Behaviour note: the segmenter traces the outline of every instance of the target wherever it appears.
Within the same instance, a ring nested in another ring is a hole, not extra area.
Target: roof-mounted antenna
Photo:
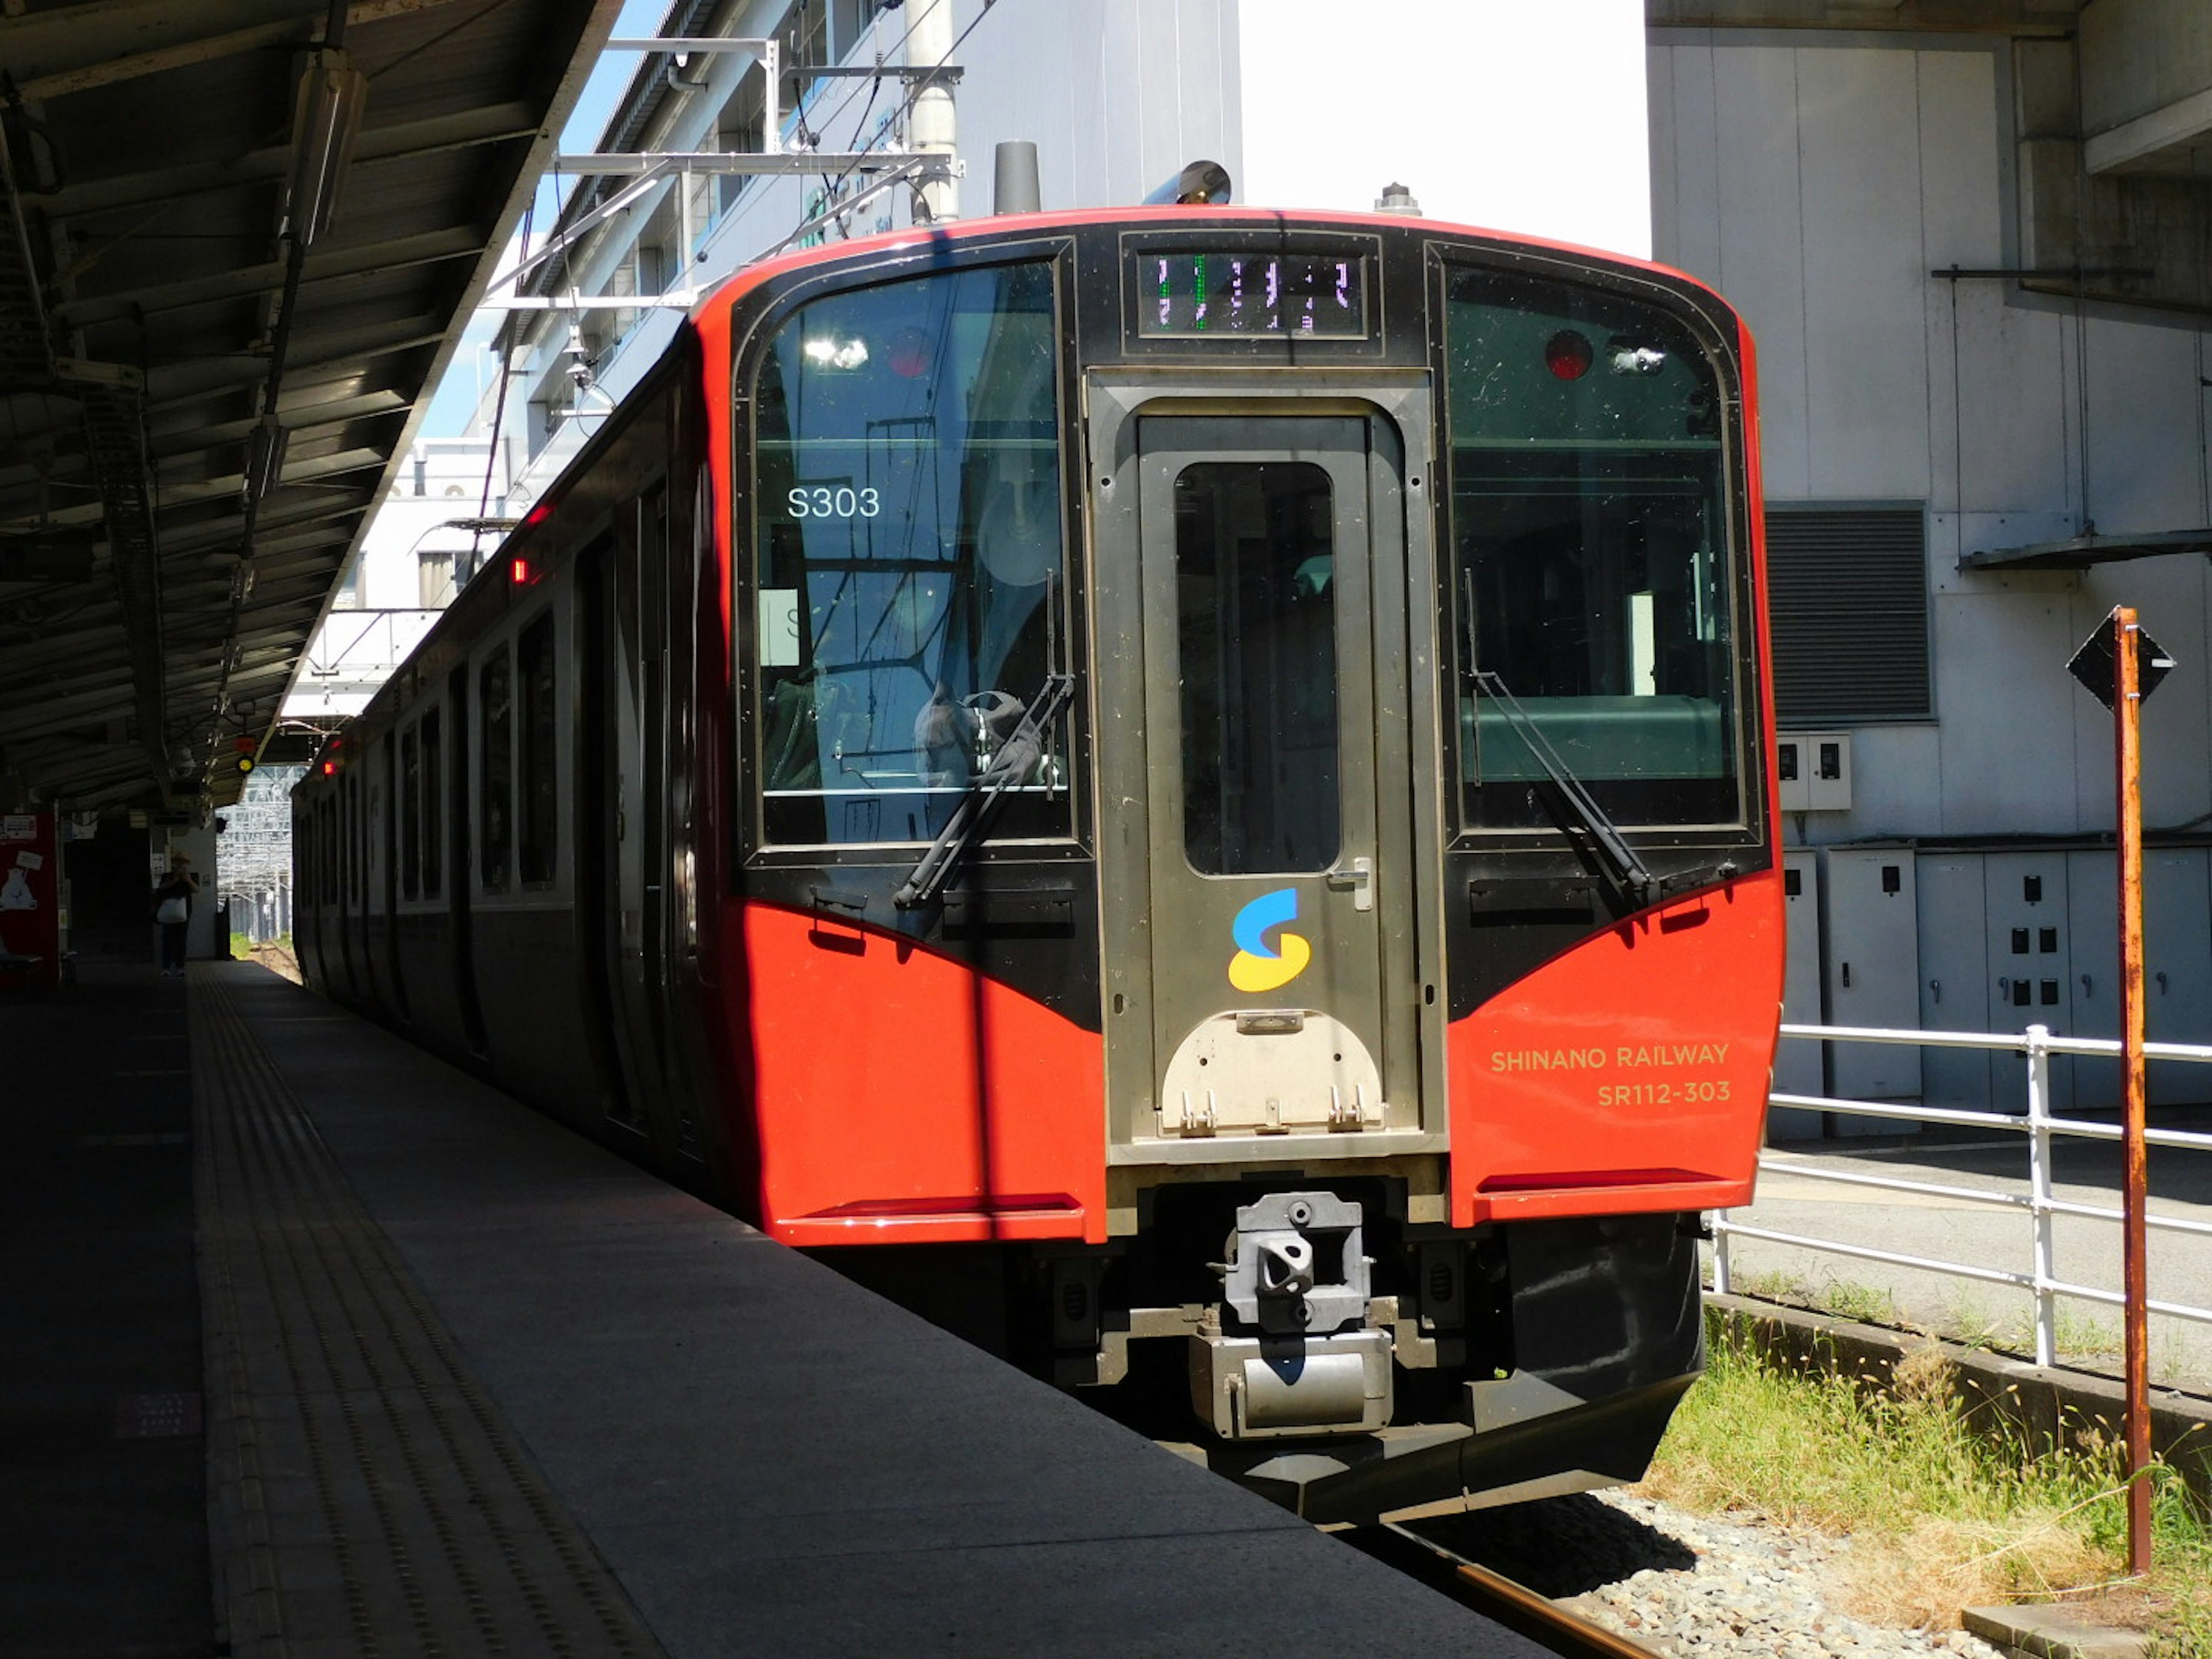
[[[1226,169],[1215,161],[1200,160],[1186,165],[1176,176],[1144,198],[1146,205],[1170,204],[1200,206],[1228,204],[1233,198],[1233,183]]]
[[[1374,211],[1382,214],[1421,216],[1422,210],[1407,186],[1401,183],[1393,182],[1384,185],[1381,195],[1374,204]]]
[[[1040,175],[1036,144],[1030,141],[1006,141],[997,143],[994,149],[994,214],[1000,215],[1035,213],[1042,210]]]

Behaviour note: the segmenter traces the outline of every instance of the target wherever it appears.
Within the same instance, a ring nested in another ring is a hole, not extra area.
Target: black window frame
[[[475,683],[478,714],[474,725],[478,749],[477,866],[479,884],[487,893],[507,890],[513,877],[514,832],[514,736],[515,703],[512,642],[503,638],[492,646],[478,665]],[[499,700],[495,702],[491,694],[495,678],[498,681]]]
[[[398,777],[395,807],[399,830],[399,895],[403,900],[412,902],[421,897],[421,840],[422,827],[420,807],[421,763],[418,722],[402,728],[398,735]]]
[[[561,781],[559,759],[561,672],[554,612],[548,607],[520,628],[515,639],[515,860],[517,878],[524,887],[544,887],[556,882],[559,866]]]
[[[1733,750],[1733,811],[1724,816],[1650,822],[1621,816],[1619,826],[1643,848],[1761,844],[1770,805],[1765,799],[1759,606],[1754,569],[1749,454],[1742,359],[1734,316],[1697,295],[1637,272],[1604,270],[1546,255],[1504,253],[1487,258],[1462,247],[1431,246],[1427,293],[1437,325],[1432,331],[1431,365],[1437,389],[1438,466],[1437,602],[1444,634],[1443,708],[1455,711],[1469,679],[1468,617],[1453,514],[1455,495],[1448,313],[1452,276],[1458,272],[1480,273],[1547,286],[1585,290],[1608,300],[1647,307],[1692,337],[1713,373],[1718,393],[1717,500],[1723,520],[1729,610],[1728,653],[1731,678],[1725,733]],[[1472,820],[1461,788],[1448,806],[1455,848],[1557,844],[1563,832],[1550,824],[1486,824]],[[1465,776],[1461,723],[1455,713],[1443,722],[1447,778]]]
[[[1089,674],[1089,611],[1084,598],[1089,552],[1083,530],[1084,459],[1079,403],[1076,240],[1065,234],[915,254],[893,254],[869,265],[798,276],[763,289],[750,315],[735,319],[730,372],[735,416],[731,432],[733,501],[726,507],[732,536],[731,635],[733,643],[733,726],[739,735],[732,785],[733,882],[748,866],[809,868],[842,864],[908,864],[926,840],[801,842],[773,838],[764,820],[763,674],[759,655],[759,538],[751,514],[761,489],[756,387],[770,343],[799,313],[817,301],[915,280],[1012,265],[1039,265],[1048,273],[1054,312],[1054,399],[1063,535],[1063,579],[1054,580],[1060,665],[1081,686]],[[1058,722],[1066,761],[1067,827],[1048,835],[1018,836],[1000,828],[972,849],[970,856],[986,863],[1002,857],[1050,860],[1086,857],[1093,833],[1087,708],[1079,695],[1065,706]]]
[[[425,711],[416,726],[420,744],[420,770],[416,791],[410,791],[410,799],[419,793],[421,896],[425,899],[438,899],[443,893],[445,830],[444,822],[444,759],[441,709],[434,705]]]

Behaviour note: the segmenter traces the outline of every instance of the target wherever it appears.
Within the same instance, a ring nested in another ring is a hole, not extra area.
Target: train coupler
[[[1190,1338],[1192,1401],[1199,1416],[1226,1439],[1315,1432],[1358,1432],[1385,1426],[1392,1411],[1392,1340],[1389,1331],[1365,1328],[1371,1289],[1370,1261],[1364,1253],[1361,1206],[1328,1191],[1271,1194],[1239,1208],[1223,1267],[1224,1304],[1247,1334],[1224,1334],[1217,1322]]]
[[[1392,1405],[1392,1347],[1389,1332],[1362,1329],[1325,1337],[1237,1337],[1202,1332],[1189,1341],[1193,1406],[1218,1435],[1230,1440],[1331,1432],[1354,1433],[1380,1429],[1389,1423]]]

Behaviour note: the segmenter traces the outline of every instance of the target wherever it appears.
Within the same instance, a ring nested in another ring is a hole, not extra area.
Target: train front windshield
[[[1723,390],[1709,354],[1673,315],[1601,290],[1469,267],[1448,272],[1444,326],[1452,518],[1451,598],[1462,668],[1458,723],[1463,823],[1469,830],[1534,828],[1551,822],[1539,784],[1548,775],[1528,734],[1533,727],[1607,816],[1622,825],[1685,826],[1741,823],[1736,626],[1723,433]]]
[[[1059,442],[1058,331],[1051,266],[1026,262],[942,273],[826,296],[802,307],[775,333],[756,380],[759,635],[765,722],[760,762],[766,839],[786,845],[927,842],[980,779],[1066,655],[1065,514]],[[1012,782],[999,838],[1068,834],[1064,721],[1042,763]]]

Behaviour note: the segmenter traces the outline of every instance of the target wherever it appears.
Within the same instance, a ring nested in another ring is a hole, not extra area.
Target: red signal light
[[[888,362],[893,373],[905,379],[917,379],[928,372],[933,359],[930,337],[918,328],[908,326],[899,330],[892,338]]]
[[[1551,337],[1545,346],[1545,359],[1547,368],[1555,378],[1568,381],[1580,380],[1592,366],[1595,358],[1594,347],[1585,336],[1573,330],[1563,330]]]

